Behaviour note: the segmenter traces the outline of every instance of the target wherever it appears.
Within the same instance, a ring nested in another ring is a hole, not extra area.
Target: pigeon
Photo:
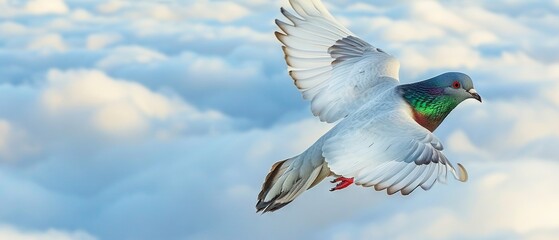
[[[281,12],[289,21],[275,20],[279,30],[274,34],[281,43],[290,75],[304,99],[310,100],[312,113],[323,122],[338,123],[301,154],[275,163],[266,177],[257,198],[256,212],[271,212],[286,206],[302,193],[318,184],[327,177],[334,177],[332,191],[340,190],[353,184],[373,188],[378,191],[385,191],[390,195],[399,192],[406,196],[419,187],[428,191],[436,181],[446,183],[448,171],[459,181],[466,182],[469,175],[459,162],[456,167],[442,152],[443,145],[433,132],[456,106],[466,99],[482,100],[474,88],[472,79],[464,73],[448,72],[423,81],[407,84],[399,84],[399,63],[396,58],[366,42],[351,32],[332,16],[320,0],[289,0],[295,14],[281,7]]]

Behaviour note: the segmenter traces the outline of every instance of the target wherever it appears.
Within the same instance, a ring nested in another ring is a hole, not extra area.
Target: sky
[[[469,170],[470,180],[464,184],[450,179],[447,184],[437,184],[429,191],[418,190],[406,197],[355,186],[334,193],[327,190],[333,186],[325,181],[279,211],[263,215],[255,213],[256,196],[272,163],[299,154],[333,126],[316,119],[288,76],[279,43],[274,36],[274,19],[281,17],[279,6],[288,6],[287,1],[247,0],[226,1],[210,0],[107,0],[0,0],[0,239],[28,240],[261,239],[518,239],[538,240],[559,239],[559,123],[559,1],[507,0],[483,1],[390,1],[328,0],[324,3],[341,22],[360,37],[398,58],[401,63],[400,82],[407,83],[423,80],[450,70],[469,74],[484,102],[466,101],[456,108],[435,133],[444,143],[446,156],[453,162],[460,162]]]

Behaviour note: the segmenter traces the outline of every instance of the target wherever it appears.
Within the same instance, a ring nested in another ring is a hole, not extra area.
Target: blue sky
[[[470,173],[470,181],[435,185],[430,191],[415,191],[410,197],[395,196],[356,186],[332,193],[327,182],[317,186],[280,211],[265,215],[255,214],[254,204],[262,181],[273,162],[299,154],[332,126],[313,119],[308,102],[304,102],[288,76],[279,43],[274,38],[274,19],[280,17],[279,6],[287,6],[287,1],[241,0],[233,1],[196,0],[178,1],[0,0],[0,229],[0,239],[81,240],[104,239],[524,239],[559,239],[559,192],[554,191],[559,180],[559,41],[559,1],[486,1],[325,1],[332,13],[357,35],[397,57],[401,63],[401,82],[419,81],[449,70],[469,73],[485,102],[466,101],[453,112],[436,132],[445,145],[445,152],[450,161],[463,163]]]

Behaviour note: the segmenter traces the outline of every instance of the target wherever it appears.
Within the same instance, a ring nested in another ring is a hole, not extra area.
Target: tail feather
[[[272,186],[273,182],[277,181],[278,176],[278,172],[284,172],[284,169],[280,169],[286,160],[282,160],[284,161],[279,161],[273,164],[270,171],[267,175],[261,189],[262,189],[258,195],[259,203],[261,202],[260,200],[264,199],[264,198],[269,191]]]
[[[275,163],[266,177],[261,190],[258,196],[258,201],[256,205],[257,212],[272,212],[281,208],[288,204],[303,192],[315,185],[331,173],[324,162],[317,164],[319,166],[311,166],[314,164],[308,164],[311,162],[305,162],[300,155],[295,157],[281,161]]]

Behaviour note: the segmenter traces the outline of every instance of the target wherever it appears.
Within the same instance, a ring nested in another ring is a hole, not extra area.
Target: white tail
[[[258,196],[258,201],[256,205],[257,212],[271,212],[281,208],[288,204],[307,189],[310,189],[330,174],[330,171],[326,164],[323,160],[322,156],[307,150],[303,154],[281,161],[277,162],[273,165],[264,182],[261,191]]]

